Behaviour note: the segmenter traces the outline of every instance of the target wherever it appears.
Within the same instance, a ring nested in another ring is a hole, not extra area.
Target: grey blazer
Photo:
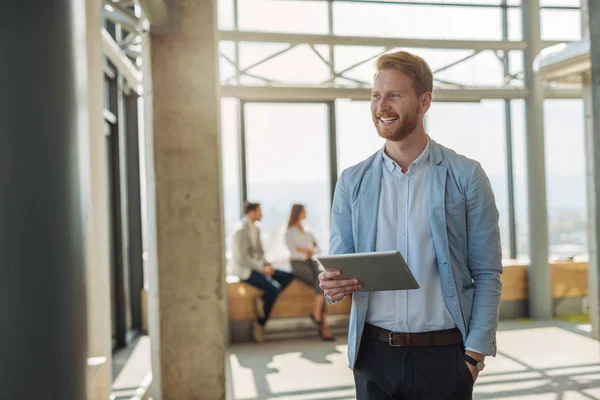
[[[260,237],[260,231],[257,243],[257,248],[253,248],[251,237],[251,229],[249,221],[244,221],[241,225],[235,232],[233,238],[233,249],[232,272],[242,280],[245,280],[249,278],[253,270],[261,272],[267,263],[265,258],[264,251]]]

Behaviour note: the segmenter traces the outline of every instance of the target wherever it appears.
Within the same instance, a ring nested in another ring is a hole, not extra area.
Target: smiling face
[[[374,78],[371,100],[372,119],[378,132],[381,137],[391,141],[402,141],[416,130],[423,130],[423,121],[424,115],[429,109],[432,97],[433,83],[433,75],[427,63],[421,58],[408,52],[401,51],[396,53],[386,54],[380,57],[377,62],[377,72]]]
[[[400,71],[390,69],[379,71],[375,76],[371,99],[371,104],[372,118],[379,135],[385,139],[393,141],[401,141],[410,135],[418,126],[422,125],[423,117],[424,113],[421,112],[420,100],[417,96],[413,88],[413,80]]]

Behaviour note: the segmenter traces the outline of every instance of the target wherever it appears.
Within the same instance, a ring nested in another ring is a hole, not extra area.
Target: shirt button
[[[402,297],[404,297],[405,293],[403,292],[401,292],[400,295]]]

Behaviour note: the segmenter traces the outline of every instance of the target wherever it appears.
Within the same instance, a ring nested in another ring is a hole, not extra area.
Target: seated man
[[[263,296],[257,307],[259,319],[253,323],[252,338],[259,343],[264,341],[264,328],[278,294],[293,280],[293,274],[274,269],[270,263],[266,261],[258,227],[255,223],[261,219],[262,213],[259,203],[247,203],[245,207],[245,218],[242,224],[236,231],[233,238],[233,272],[243,281],[263,291]]]

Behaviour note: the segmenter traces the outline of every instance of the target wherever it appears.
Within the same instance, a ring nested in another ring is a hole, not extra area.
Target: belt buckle
[[[402,345],[397,345],[393,344],[393,340],[392,336],[394,332],[390,331],[389,334],[388,340],[388,344],[393,347],[402,347]]]

